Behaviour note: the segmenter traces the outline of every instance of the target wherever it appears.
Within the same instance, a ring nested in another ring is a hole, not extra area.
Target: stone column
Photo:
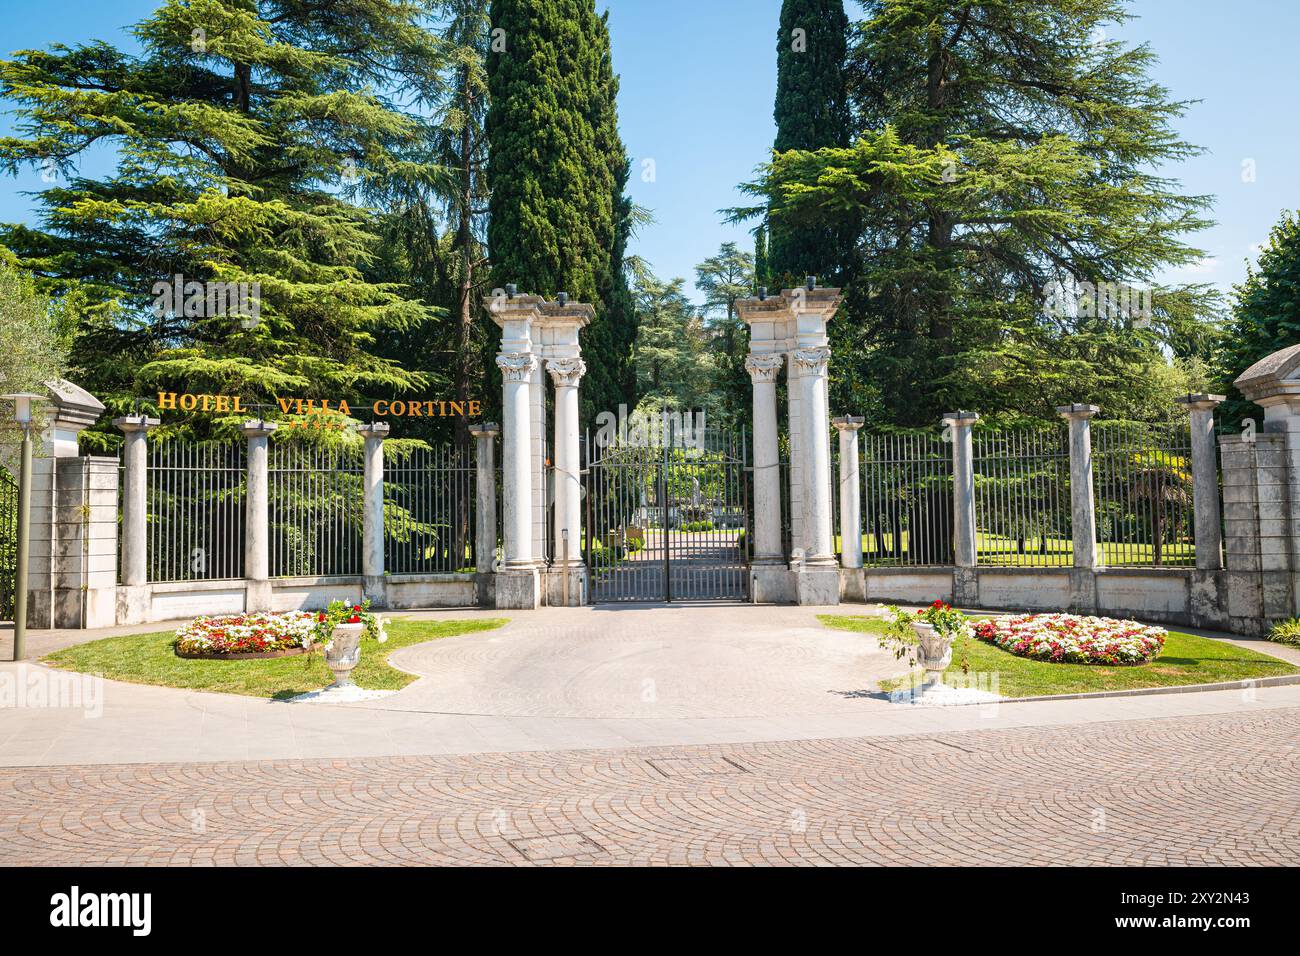
[[[829,499],[831,486],[829,440],[830,426],[826,398],[826,379],[830,354],[828,346],[795,350],[794,358],[800,374],[801,408],[807,472],[805,483],[808,551],[805,562],[810,567],[834,566],[831,505]]]
[[[269,437],[278,427],[275,422],[257,420],[245,422],[241,429],[247,440],[246,514],[245,519],[245,611],[258,612],[272,610],[272,592],[269,573],[269,484],[268,467]]]
[[[952,443],[953,475],[954,564],[953,599],[958,606],[973,606],[979,604],[977,564],[977,550],[973,460],[972,426],[979,418],[978,414],[961,410],[945,414],[941,421],[949,429]]]
[[[848,569],[858,569],[863,567],[861,511],[861,491],[859,467],[858,431],[866,420],[862,417],[844,416],[833,419],[832,423],[839,433],[840,462],[839,467],[839,503],[841,547],[841,567]]]
[[[387,607],[387,592],[385,574],[384,494],[384,472],[383,443],[390,430],[389,423],[376,422],[358,426],[357,431],[365,438],[363,456],[363,546],[362,553],[363,597],[369,599],[375,607]]]
[[[776,397],[776,379],[784,363],[779,353],[748,356],[745,366],[751,377],[753,392],[753,463],[754,471],[753,554],[751,563],[755,565],[778,565],[784,562],[781,535],[781,508],[778,431]]]
[[[954,523],[954,561],[957,568],[975,568],[977,563],[975,505],[974,492],[972,426],[980,418],[975,412],[955,411],[944,415],[942,421],[951,431],[953,467]]]
[[[530,423],[532,376],[538,364],[532,352],[512,352],[499,354],[496,361],[503,375],[503,463],[504,545],[503,572],[497,579],[497,606],[536,608],[539,603],[537,564],[533,551],[533,533],[532,444]]]
[[[475,536],[476,597],[479,606],[492,606],[494,595],[494,575],[497,539],[497,505],[495,463],[495,440],[500,431],[496,423],[481,423],[470,427],[470,431],[476,441],[476,513]]]
[[[121,547],[120,558],[121,580],[117,598],[116,624],[139,623],[148,619],[151,601],[147,569],[147,472],[148,464],[147,431],[160,424],[159,420],[140,415],[114,419],[113,423],[125,436],[122,458],[125,465],[121,501]]]
[[[160,420],[141,415],[116,418],[112,424],[124,433],[125,439],[122,455],[124,466],[124,484],[122,498],[121,564],[121,584],[127,587],[137,587],[147,584],[147,431],[160,424]]]
[[[581,537],[582,529],[582,498],[579,424],[579,383],[586,370],[585,363],[577,356],[549,359],[547,369],[555,383],[554,494],[554,567],[570,579],[567,588],[569,606],[579,606],[583,601],[581,580],[575,580],[574,572],[583,566]],[[568,562],[563,558],[567,539]],[[561,587],[561,603],[566,589]]]
[[[1210,571],[1222,569],[1222,533],[1218,465],[1213,416],[1214,409],[1225,400],[1225,396],[1208,394],[1191,394],[1176,401],[1187,406],[1190,418],[1191,453],[1192,461],[1194,521],[1197,569]]]
[[[807,518],[808,505],[807,494],[807,454],[805,450],[806,428],[803,413],[803,392],[801,384],[801,371],[795,357],[797,343],[793,334],[789,340],[791,344],[786,371],[787,399],[787,420],[789,451],[788,489],[790,510],[791,550],[800,549],[805,555],[811,551]]]
[[[1096,571],[1104,567],[1104,553],[1097,542],[1097,535],[1090,427],[1090,421],[1100,410],[1097,406],[1081,404],[1058,407],[1057,412],[1069,422],[1069,432],[1073,567],[1070,573],[1071,591],[1071,610],[1080,613],[1094,613],[1097,607]]]

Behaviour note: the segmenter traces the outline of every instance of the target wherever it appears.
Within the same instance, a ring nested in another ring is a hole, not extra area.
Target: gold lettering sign
[[[483,403],[479,400],[458,401],[442,400],[376,400],[370,407],[373,416],[379,418],[410,418],[477,417],[481,415]],[[160,411],[209,412],[232,414],[248,414],[253,410],[244,404],[241,396],[201,393],[158,392],[158,407]],[[308,416],[332,413],[350,417],[353,413],[351,405],[344,399],[304,398],[282,398],[276,398],[276,404],[284,415]]]

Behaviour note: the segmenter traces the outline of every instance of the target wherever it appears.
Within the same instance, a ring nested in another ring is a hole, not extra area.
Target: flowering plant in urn
[[[382,634],[382,621],[375,615],[370,613],[368,600],[358,604],[336,600],[331,602],[326,610],[318,614],[317,625],[318,640],[326,642],[323,648],[326,662],[335,677],[334,687],[352,686],[350,674],[359,662],[362,636],[367,635],[379,640]]]
[[[955,639],[969,637],[974,633],[969,619],[945,601],[937,600],[918,612],[910,612],[894,606],[888,607],[894,616],[887,626],[887,638],[881,644],[894,651],[896,659],[907,657],[909,666],[920,664],[926,671],[929,678],[936,681],[952,661],[952,646]]]

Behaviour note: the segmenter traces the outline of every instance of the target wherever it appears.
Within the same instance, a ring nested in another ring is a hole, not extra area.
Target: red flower
[[[360,618],[354,615],[348,619],[346,623],[352,624],[361,623]]]

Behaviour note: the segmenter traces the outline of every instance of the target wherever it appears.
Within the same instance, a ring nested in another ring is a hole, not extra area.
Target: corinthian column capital
[[[814,348],[798,349],[792,353],[793,360],[801,372],[809,372],[819,375],[826,374],[831,353],[829,347],[824,346],[812,347]]]
[[[536,357],[529,352],[500,353],[496,358],[496,363],[502,372],[503,378],[506,382],[525,382],[536,367]]]
[[[581,358],[566,357],[547,360],[547,369],[552,377],[556,387],[576,387],[588,369]]]
[[[746,358],[745,368],[750,375],[753,384],[766,383],[774,383],[784,363],[780,353],[770,353],[758,355],[752,353]]]

